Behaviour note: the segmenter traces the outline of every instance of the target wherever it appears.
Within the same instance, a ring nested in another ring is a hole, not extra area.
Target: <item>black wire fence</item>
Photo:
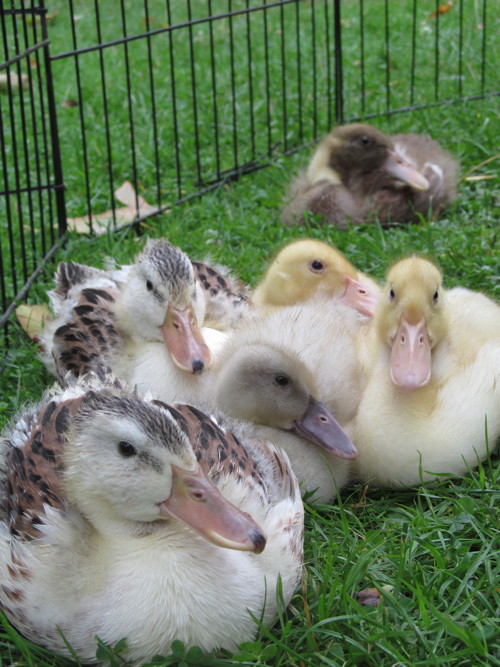
[[[45,0],[0,0],[0,162],[0,285],[3,315],[0,321],[7,347],[9,318],[42,269],[64,241],[68,228],[94,233],[109,224],[113,229],[143,220],[232,179],[266,166],[273,156],[292,153],[330,130],[335,124],[500,94],[494,57],[500,20],[492,0],[397,0],[260,0]],[[125,208],[119,202],[126,183]]]

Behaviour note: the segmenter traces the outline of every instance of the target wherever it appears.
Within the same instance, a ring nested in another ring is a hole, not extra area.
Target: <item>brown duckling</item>
[[[307,169],[292,182],[281,217],[284,224],[291,225],[303,222],[305,210],[322,218],[324,222],[343,228],[348,224],[364,224],[378,218],[382,224],[393,222],[419,222],[419,215],[438,215],[456,199],[458,162],[428,135],[401,134],[391,137],[371,126],[364,124],[353,124],[335,128],[318,146]]]

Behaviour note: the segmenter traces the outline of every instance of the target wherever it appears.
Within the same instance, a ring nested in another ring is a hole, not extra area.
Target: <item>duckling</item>
[[[141,393],[150,392],[154,397],[167,403],[184,402],[196,405],[206,412],[215,413],[218,418],[228,418],[243,422],[256,438],[268,440],[286,451],[294,467],[304,457],[317,463],[305,467],[306,473],[298,475],[304,491],[316,491],[315,500],[330,501],[349,478],[351,459],[356,456],[356,450],[333,415],[317,398],[316,380],[313,374],[288,341],[291,331],[281,342],[278,334],[271,340],[270,332],[264,331],[258,317],[245,319],[245,326],[236,328],[225,340],[214,355],[213,367],[200,376],[172,372],[171,364],[158,364],[158,356],[136,358],[130,381]],[[304,340],[294,346],[300,350],[304,347]],[[350,379],[344,383],[344,388],[355,381]]]
[[[305,210],[322,217],[323,221],[343,229],[349,224],[364,224],[377,219],[383,224],[394,222],[419,222],[420,215],[427,216],[430,212],[435,218],[455,200],[458,180],[458,164],[455,159],[428,135],[402,134],[391,137],[366,124],[353,124],[334,129],[318,146],[305,173],[292,182],[282,217],[283,224],[292,225],[302,222]]]
[[[149,242],[133,264],[118,270],[105,271],[73,263],[60,263],[56,273],[56,288],[49,294],[55,316],[39,335],[41,357],[48,369],[61,379],[70,371],[77,375],[93,369],[98,362],[114,367],[118,360],[126,360],[128,353],[152,341],[166,345],[172,361],[178,369],[194,373],[202,372],[211,362],[211,353],[201,333],[199,323],[203,321],[205,302],[200,286],[195,280],[191,262],[184,253],[164,239]]]
[[[210,417],[186,406],[171,408],[156,400],[142,399],[119,384],[90,374],[64,389],[51,389],[40,403],[23,411],[4,434],[0,445],[0,568],[2,580],[0,606],[12,624],[27,638],[69,658],[75,654],[82,663],[95,663],[95,636],[112,645],[126,636],[124,659],[138,665],[158,654],[168,654],[175,638],[208,651],[219,649],[234,651],[242,641],[252,641],[257,633],[256,617],[269,627],[276,618],[279,602],[274,590],[280,577],[283,603],[287,605],[302,576],[303,509],[297,483],[286,456],[270,444],[241,440],[220,428]]]
[[[290,243],[280,250],[252,294],[252,300],[256,307],[272,307],[299,304],[320,296],[325,299],[337,298],[354,308],[364,316],[373,317],[380,289],[372,279],[356,270],[343,254],[331,245],[312,239],[301,239]]]
[[[352,439],[346,441],[344,426],[354,418],[365,387],[370,363],[368,337],[363,333],[355,334],[360,319],[357,312],[344,304],[327,304],[319,309],[315,303],[278,308],[264,314],[257,314],[245,321],[245,326],[235,329],[226,342],[205,380],[210,387],[211,409],[217,409],[234,418],[251,422],[257,436],[269,440],[286,451],[304,492],[310,492],[314,501],[329,502],[336,497],[337,492],[352,479],[352,466],[358,452]],[[326,433],[321,444],[312,434],[296,429],[293,433],[283,420],[290,417],[290,408],[286,408],[287,394],[300,391],[301,398],[293,414],[297,420],[311,396],[322,404],[343,431],[334,433],[326,440],[325,436],[330,430],[330,419],[321,428]]]
[[[192,261],[195,278],[202,288],[205,299],[205,312],[203,324],[207,328],[224,331],[232,330],[242,319],[250,314],[252,309],[252,302],[248,289],[242,281],[234,277],[228,269],[218,264],[214,265],[204,262]]]
[[[374,338],[372,369],[354,418],[345,428],[360,452],[352,467],[359,480],[378,486],[391,487],[416,484],[435,479],[436,475],[462,475],[493,451],[500,433],[500,307],[485,295],[462,288],[444,289],[440,270],[426,259],[411,256],[395,264],[389,272],[373,323]]]

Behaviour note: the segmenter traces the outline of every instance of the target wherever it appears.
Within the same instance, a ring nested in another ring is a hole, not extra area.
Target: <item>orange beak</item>
[[[199,466],[193,471],[187,471],[172,465],[173,476],[172,489],[169,498],[160,504],[160,514],[165,517],[173,517],[185,523],[215,545],[226,548],[257,553],[261,553],[265,547],[266,539],[261,529],[249,514],[243,512],[226,500],[212,482],[210,482]]]
[[[176,366],[182,370],[193,373],[200,373],[211,365],[212,358],[211,352],[204,339],[195,317],[194,312],[191,306],[182,310],[177,309],[169,305],[164,323],[160,328],[166,345]]]

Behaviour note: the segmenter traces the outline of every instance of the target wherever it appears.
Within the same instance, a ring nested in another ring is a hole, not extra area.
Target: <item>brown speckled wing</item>
[[[52,351],[58,372],[62,380],[69,370],[78,377],[99,366],[106,364],[110,354],[120,348],[122,339],[116,328],[114,318],[114,308],[118,291],[110,288],[86,288],[81,291],[77,304],[72,310],[69,319],[55,331],[53,340]]]
[[[203,289],[206,301],[206,309],[204,326],[220,329],[233,328],[246,313],[251,306],[246,287],[241,281],[233,279],[205,263],[197,262],[192,262],[195,278]]]
[[[19,540],[29,540],[40,535],[38,526],[43,523],[46,507],[61,509],[65,507],[63,492],[61,487],[60,472],[62,468],[62,452],[66,442],[66,438],[72,415],[79,409],[82,398],[61,402],[51,401],[37,413],[32,414],[28,428],[27,438],[22,446],[17,446],[7,437],[6,444],[10,447],[5,460],[7,493],[5,510],[7,514],[6,518],[11,534]]]
[[[55,282],[56,284],[54,292],[60,297],[64,299],[68,297],[70,290],[77,285],[82,285],[91,279],[103,276],[108,276],[105,272],[95,268],[71,262],[60,262],[55,273]]]
[[[198,461],[215,484],[220,476],[231,477],[238,482],[246,485],[258,492],[264,503],[268,502],[267,488],[257,462],[235,435],[220,428],[213,419],[196,408],[185,404],[177,404],[173,406],[163,405],[171,414],[188,437],[192,445]]]

